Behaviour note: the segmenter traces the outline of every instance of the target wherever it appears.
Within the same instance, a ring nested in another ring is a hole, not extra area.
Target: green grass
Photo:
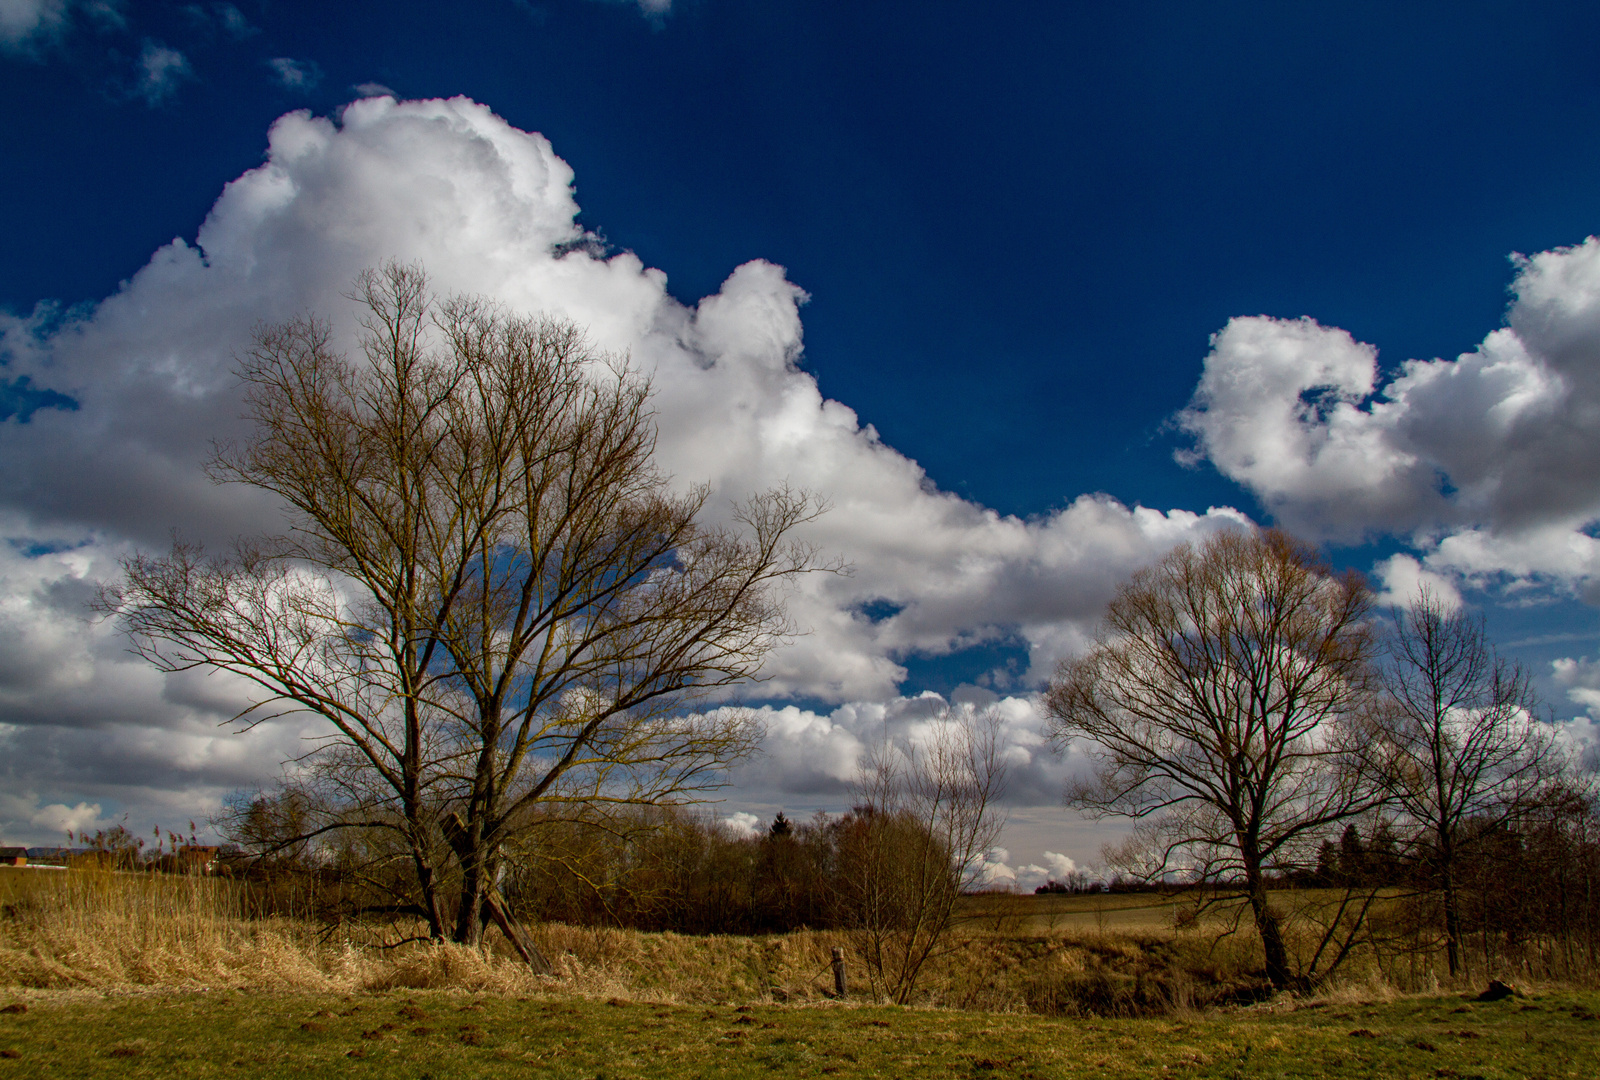
[[[326,1076],[450,1080],[473,1077],[662,1078],[766,1076],[1056,1078],[1125,1076],[1244,1077],[1594,1077],[1600,1058],[1600,993],[1554,992],[1493,1004],[1466,1003],[1459,997],[1409,998],[1386,1002],[1339,1002],[1127,1021],[1063,1021],[1039,1017],[880,1007],[672,1006],[419,992],[344,996],[216,992],[204,994],[107,997],[35,993],[26,998],[27,1012],[0,1013],[0,1077],[253,1077]]]

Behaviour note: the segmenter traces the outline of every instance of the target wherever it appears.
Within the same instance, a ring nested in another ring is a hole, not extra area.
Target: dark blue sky
[[[585,0],[457,5],[246,3],[237,4],[251,30],[229,32],[213,5],[127,4],[121,29],[81,15],[63,36],[0,58],[0,196],[9,218],[0,240],[0,304],[20,313],[40,299],[97,300],[175,234],[191,238],[223,184],[260,161],[269,122],[292,107],[332,111],[362,82],[379,81],[407,97],[469,94],[520,127],[543,132],[576,171],[584,222],[668,273],[672,292],[689,302],[712,291],[736,264],[758,256],[783,264],[813,298],[805,313],[808,364],[826,394],[851,406],[944,486],[1004,511],[1036,514],[1092,489],[1155,506],[1254,505],[1247,494],[1211,471],[1179,469],[1164,422],[1191,394],[1210,335],[1234,314],[1311,315],[1381,347],[1385,363],[1469,349],[1502,319],[1510,253],[1578,242],[1599,226],[1600,12],[1583,4],[901,4],[799,0],[683,0],[655,21],[630,4]],[[150,42],[183,52],[191,73],[153,106],[137,94],[137,62]],[[278,86],[266,61],[277,56],[315,63],[322,78],[298,93]]]

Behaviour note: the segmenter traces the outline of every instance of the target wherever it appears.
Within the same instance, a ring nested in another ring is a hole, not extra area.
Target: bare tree
[[[1185,544],[1122,585],[1109,605],[1102,629],[1087,656],[1062,663],[1046,697],[1049,734],[1057,747],[1083,737],[1096,767],[1092,777],[1068,788],[1068,802],[1095,814],[1140,818],[1142,846],[1152,857],[1146,875],[1185,871],[1205,880],[1242,881],[1264,949],[1267,977],[1276,986],[1312,979],[1315,971],[1292,974],[1279,912],[1269,900],[1267,875],[1314,862],[1316,844],[1329,825],[1367,809],[1374,801],[1352,782],[1344,733],[1348,721],[1367,706],[1372,639],[1367,623],[1369,592],[1359,574],[1334,575],[1313,550],[1277,530],[1249,534],[1221,533],[1197,549]]]
[[[974,883],[984,857],[996,842],[1004,822],[997,805],[1006,780],[996,714],[955,707],[933,725],[926,740],[901,749],[884,743],[865,756],[857,794],[860,804],[838,826],[839,885],[845,921],[864,960],[874,992],[902,1005],[910,1000],[924,966],[945,941],[959,896]]]
[[[1381,671],[1386,706],[1374,715],[1364,747],[1373,778],[1423,833],[1424,856],[1440,894],[1448,966],[1451,976],[1460,974],[1462,930],[1459,891],[1459,865],[1470,837],[1488,834],[1528,807],[1565,767],[1552,728],[1536,719],[1537,702],[1526,670],[1499,657],[1487,640],[1483,622],[1424,590],[1409,608],[1394,611],[1394,627],[1386,642],[1387,662]]]
[[[352,297],[362,314],[359,356],[336,351],[329,323],[308,317],[261,329],[241,367],[254,437],[218,451],[210,475],[269,491],[285,503],[293,529],[215,559],[181,542],[166,556],[137,555],[124,562],[124,582],[102,593],[146,657],[164,670],[216,669],[244,677],[261,692],[238,719],[249,722],[290,710],[316,713],[331,724],[322,777],[345,811],[328,828],[393,828],[404,836],[431,934],[443,937],[451,914],[440,876],[454,859],[454,939],[478,940],[508,839],[541,820],[540,806],[642,805],[680,799],[721,782],[723,767],[752,749],[760,732],[747,711],[687,709],[690,698],[754,678],[766,653],[789,632],[781,601],[784,583],[819,564],[790,534],[822,509],[813,497],[782,488],[757,495],[736,509],[737,528],[701,525],[707,487],[675,493],[653,462],[655,435],[648,382],[619,359],[594,352],[571,322],[514,316],[478,297],[433,298],[421,269],[393,264],[360,275]]]

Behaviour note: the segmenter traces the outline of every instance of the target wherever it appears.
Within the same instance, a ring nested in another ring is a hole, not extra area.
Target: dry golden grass
[[[832,984],[829,960],[832,947],[852,945],[846,933],[807,931],[767,937],[696,936],[544,924],[532,933],[558,971],[555,979],[535,976],[493,935],[486,949],[399,942],[417,928],[349,925],[330,929],[287,918],[248,918],[248,892],[238,884],[216,879],[85,870],[60,871],[0,870],[0,985],[42,988],[185,989],[227,987],[324,992],[448,988],[529,995],[542,993],[689,1003],[820,999]],[[1143,933],[1094,929],[1041,935],[1004,918],[966,921],[927,969],[919,999],[927,1004],[1024,1012],[1039,1005],[1040,986],[1074,973],[1110,973],[1125,982],[1180,958],[1214,964],[1197,935],[1155,926]],[[851,974],[859,995],[866,987],[859,968]]]
[[[429,988],[524,994],[556,992],[587,997],[639,997],[665,1001],[751,1000],[772,995],[816,996],[833,945],[843,941],[830,935],[802,934],[781,938],[695,937],[549,925],[533,927],[533,935],[558,970],[555,979],[537,976],[513,957],[496,935],[485,949],[402,941],[419,927],[346,925],[329,929],[291,918],[248,918],[249,897],[243,886],[219,879],[85,870],[60,871],[0,869],[0,985],[47,989],[236,988],[336,992]]]
[[[463,948],[384,948],[385,941],[358,927],[328,934],[307,923],[284,918],[247,919],[247,897],[242,886],[217,879],[86,870],[58,871],[4,870],[0,878],[0,984],[46,988],[87,987],[112,990],[139,987],[192,988],[231,986],[328,991],[447,984],[467,989],[527,991],[535,977],[493,956]]]
[[[483,949],[404,941],[418,926],[344,924],[335,928],[283,917],[251,918],[247,887],[226,880],[88,870],[44,871],[0,869],[0,986],[113,991],[235,988],[322,993],[427,989],[688,1004],[819,1001],[832,986],[829,958],[833,946],[845,946],[855,999],[866,998],[867,984],[848,933],[807,931],[765,937],[697,936],[546,924],[530,930],[557,970],[554,978],[535,976],[494,932]],[[1227,914],[1214,911],[1198,921],[1177,920],[1179,901],[1149,895],[1129,897],[973,897],[944,949],[926,967],[916,998],[917,1004],[1014,1013],[1142,1015],[1248,1000],[1259,994],[1259,944],[1247,926],[1228,934]],[[1371,955],[1360,955],[1322,993],[1330,999],[1385,999],[1396,992],[1438,990],[1438,982],[1382,967]]]

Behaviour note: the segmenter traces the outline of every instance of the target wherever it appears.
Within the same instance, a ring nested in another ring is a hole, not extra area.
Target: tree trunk
[[[1454,834],[1447,820],[1441,820],[1436,827],[1438,850],[1438,865],[1442,897],[1448,969],[1451,977],[1455,978],[1461,973],[1462,961],[1461,951],[1462,935],[1459,892],[1456,877]]]
[[[484,923],[484,901],[483,876],[477,867],[465,867],[461,894],[453,940],[460,944],[475,946],[481,942]]]
[[[550,963],[525,929],[515,917],[496,888],[491,887],[487,890],[484,901],[484,912],[497,924],[519,954],[537,974],[550,975],[554,973]]]
[[[418,846],[412,843],[412,856],[421,894],[422,907],[426,913],[430,938],[435,941],[442,941],[445,936],[445,921],[439,898],[433,867]]]
[[[1277,989],[1283,989],[1291,985],[1292,979],[1278,915],[1271,908],[1265,882],[1252,845],[1240,844],[1245,858],[1246,882],[1254,920],[1263,944],[1267,980]]]
[[[462,869],[462,884],[454,932],[451,939],[458,943],[475,946],[481,942],[486,913],[485,904],[488,882],[485,878],[483,860],[470,831],[457,812],[452,811],[441,819],[442,831],[453,850]]]
[[[1443,913],[1444,917],[1448,970],[1452,978],[1459,975],[1461,967],[1460,945],[1461,939],[1461,924],[1458,893],[1451,868],[1445,867],[1442,877]]]

